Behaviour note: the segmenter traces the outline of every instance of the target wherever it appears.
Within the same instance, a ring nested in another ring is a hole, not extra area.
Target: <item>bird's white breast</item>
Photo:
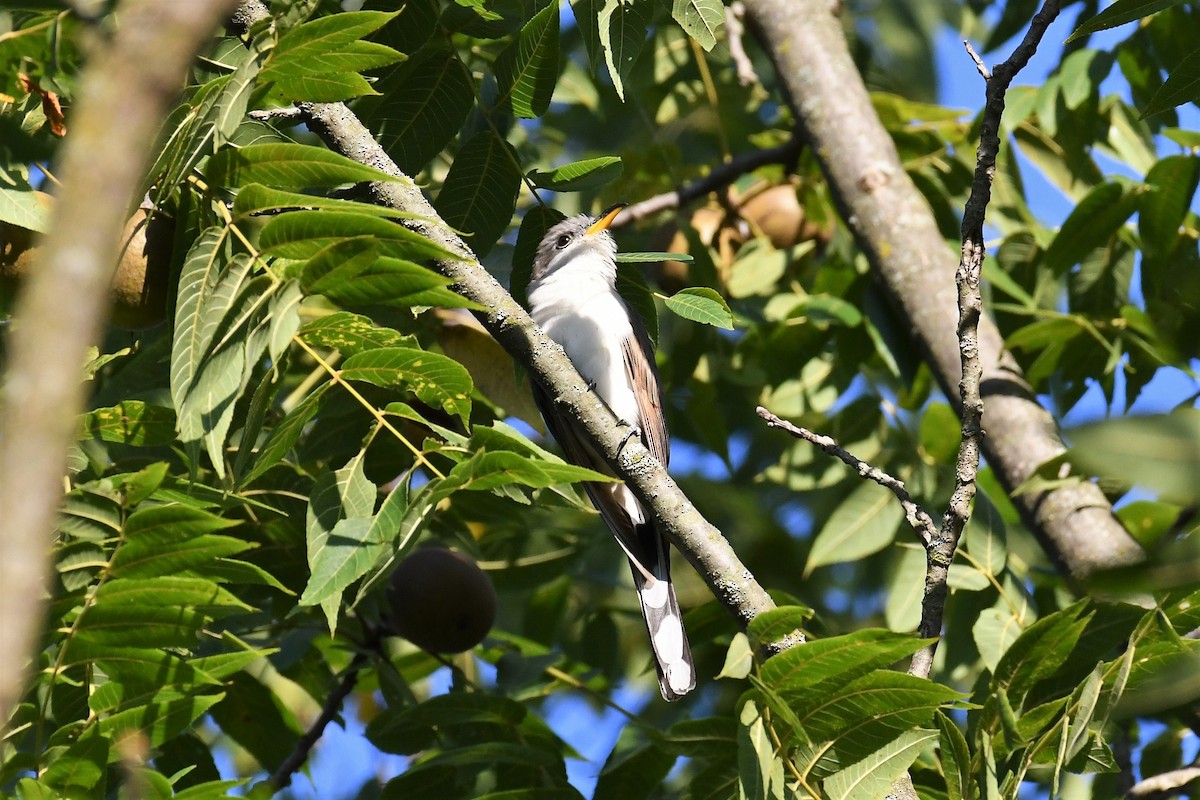
[[[540,327],[564,349],[582,376],[620,419],[632,425],[639,425],[637,403],[625,371],[622,342],[633,334],[626,307],[613,287],[616,266],[594,252],[580,254],[531,287],[528,295],[531,314]]]

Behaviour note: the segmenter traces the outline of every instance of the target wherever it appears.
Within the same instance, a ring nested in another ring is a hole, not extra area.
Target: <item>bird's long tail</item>
[[[631,558],[630,565],[644,620],[651,640],[662,696],[669,702],[677,700],[696,686],[696,672],[688,640],[682,622],[682,616],[670,578],[668,557],[659,534],[647,523],[637,528],[652,528],[648,531],[638,530],[639,539],[644,542],[658,544],[662,549],[662,558],[650,560],[652,572],[644,569]]]

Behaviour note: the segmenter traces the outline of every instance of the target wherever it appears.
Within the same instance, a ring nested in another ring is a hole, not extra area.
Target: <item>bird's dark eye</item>
[[[564,248],[571,242],[572,238],[569,234],[561,234],[557,239],[555,243],[555,247],[560,250]]]

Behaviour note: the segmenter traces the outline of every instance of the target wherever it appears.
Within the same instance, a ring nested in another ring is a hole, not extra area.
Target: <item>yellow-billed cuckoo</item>
[[[538,246],[527,294],[532,317],[545,332],[564,349],[582,376],[619,419],[637,429],[644,445],[665,467],[669,459],[669,441],[663,413],[664,402],[651,342],[639,317],[631,312],[615,289],[617,246],[608,228],[624,204],[608,209],[598,218],[577,214],[551,227]],[[655,657],[661,692],[666,701],[674,701],[695,687],[695,669],[670,576],[667,542],[655,527],[653,517],[623,484],[587,483],[586,491],[628,558]],[[561,412],[543,389],[535,384],[535,398],[549,429],[572,462],[610,475],[614,474],[602,456],[589,445],[574,419]]]

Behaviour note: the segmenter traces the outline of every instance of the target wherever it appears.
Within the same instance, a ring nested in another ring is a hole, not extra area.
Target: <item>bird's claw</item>
[[[636,437],[640,440],[642,436],[642,432],[640,428],[636,426],[631,426],[628,432],[626,433],[618,447],[618,458],[630,441]]]

